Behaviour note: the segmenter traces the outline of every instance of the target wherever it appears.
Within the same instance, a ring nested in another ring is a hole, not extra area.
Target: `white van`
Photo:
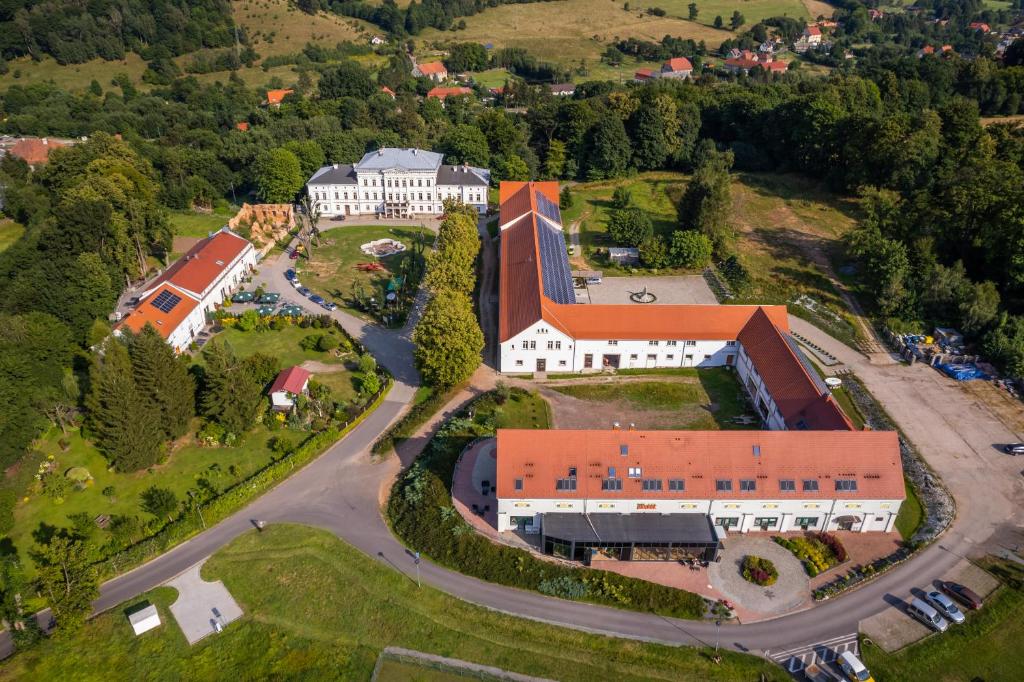
[[[939,614],[934,608],[918,598],[912,598],[907,610],[909,614],[931,628],[939,632],[945,632],[948,627],[948,622],[943,618]]]
[[[836,662],[846,678],[851,682],[875,682],[867,668],[857,657],[852,651],[844,651],[837,657]]]

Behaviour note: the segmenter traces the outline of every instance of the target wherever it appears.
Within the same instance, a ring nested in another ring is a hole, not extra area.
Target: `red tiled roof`
[[[300,394],[311,376],[310,372],[298,366],[294,366],[280,372],[271,386],[268,393],[273,393],[281,391],[285,391],[292,394]]]
[[[464,86],[456,86],[454,87],[436,87],[431,89],[427,94],[427,98],[435,98],[443,100],[450,96],[456,96],[470,94],[472,93],[472,89]]]
[[[497,433],[497,497],[504,499],[556,499],[560,498],[635,499],[838,499],[903,500],[905,493],[897,432],[869,431],[706,431],[518,430],[499,429]],[[669,491],[666,483],[662,491],[643,492],[639,478],[627,478],[628,467],[641,467],[643,478],[682,478],[685,482],[685,491]],[[555,480],[567,477],[569,466],[577,468],[577,490],[556,492]],[[603,491],[600,484],[612,466],[623,483],[622,491]],[[856,479],[857,491],[835,491],[835,479]],[[780,492],[779,479],[794,479],[798,490],[792,492]],[[732,492],[717,492],[715,479],[732,479]],[[754,479],[756,490],[741,492],[736,479]],[[818,491],[803,491],[801,480],[818,479]],[[523,480],[523,490],[515,491],[515,479]],[[628,454],[620,454],[624,445]]]
[[[418,69],[423,76],[438,74],[446,74],[447,70],[442,62],[427,62],[418,64]]]
[[[250,244],[247,240],[226,230],[222,230],[211,237],[202,240],[168,268],[158,281],[171,283],[185,290],[201,295],[205,289],[215,282],[221,274]]]
[[[737,340],[741,331],[758,311],[782,329],[788,331],[788,322],[786,306],[724,305],[701,305],[569,304],[556,304],[544,299],[544,319],[576,339],[605,340]]]
[[[762,310],[757,310],[740,332],[738,338],[744,352],[750,359],[764,383],[767,391],[778,408],[788,428],[793,429],[828,430],[852,430],[853,426],[826,389],[821,389],[774,321]]]
[[[821,30],[817,26],[811,25],[806,27],[804,33],[809,36],[821,36]]]
[[[236,129],[244,132],[249,130],[250,126],[248,122],[243,121],[236,123]]]
[[[45,138],[26,138],[18,141],[10,147],[8,152],[11,156],[22,159],[31,166],[38,166],[46,163],[50,152],[54,149],[67,146],[66,144],[58,141]]]
[[[689,59],[682,57],[678,57],[676,58],[672,58],[665,62],[664,66],[667,70],[675,72],[676,71],[692,71],[693,67]]]
[[[290,89],[275,89],[271,90],[268,90],[266,100],[267,104],[272,105],[280,104],[286,96],[294,93],[294,90]]]
[[[395,98],[395,92],[387,86],[381,86],[380,88],[381,92],[382,92],[389,95],[390,97]]]
[[[559,204],[559,183],[555,181],[530,182],[512,181],[502,181],[499,186],[500,224],[504,224],[512,221],[531,211],[536,211],[535,192],[539,192],[555,204]]]
[[[543,317],[542,304],[542,285],[533,214],[528,212],[502,231],[500,244],[501,266],[499,274],[499,333],[501,341],[506,341]]]
[[[147,323],[152,325],[166,340],[196,307],[198,302],[184,292],[164,282],[153,293],[140,303],[137,308],[120,322],[117,329],[126,328],[135,333],[139,333]],[[165,292],[181,299],[168,313],[152,305],[157,296]]]
[[[652,78],[653,74],[653,70],[646,68],[642,68],[635,71],[634,78],[638,80],[648,79]]]

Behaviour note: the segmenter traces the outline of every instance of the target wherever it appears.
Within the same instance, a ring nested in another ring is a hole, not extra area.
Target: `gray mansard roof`
[[[354,167],[358,171],[387,170],[397,168],[408,170],[437,170],[441,164],[443,158],[441,154],[423,150],[407,148],[382,148],[376,151],[367,153]]]
[[[450,185],[485,186],[489,185],[490,173],[488,170],[474,167],[462,166],[444,165],[439,168],[436,180],[436,184],[441,186]]]
[[[351,164],[338,164],[325,166],[316,171],[306,184],[329,185],[342,185],[346,184],[353,185],[357,184],[356,177]]]

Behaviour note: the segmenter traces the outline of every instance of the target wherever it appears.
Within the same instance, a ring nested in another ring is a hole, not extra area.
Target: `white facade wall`
[[[735,341],[651,340],[575,340],[550,326],[542,320],[509,340],[500,344],[500,371],[504,373],[518,373],[538,371],[537,359],[545,359],[546,371],[578,372],[599,371],[606,367],[616,366],[621,369],[675,367],[710,367],[732,365],[737,363],[739,346]],[[548,348],[548,342],[558,340],[561,348]]]
[[[738,359],[738,377],[748,394],[758,413],[766,423],[768,430],[783,430],[787,428],[782,415],[748,356],[741,348]]]
[[[325,217],[332,217],[346,215],[359,215],[363,213],[359,199],[359,190],[356,184],[318,184],[307,185],[307,192],[312,200],[317,201],[321,215]]]
[[[697,513],[710,515],[716,525],[727,525],[730,531],[744,533],[765,530],[771,532],[799,531],[803,528],[796,523],[813,519],[816,523],[807,525],[809,530],[840,530],[837,519],[849,516],[858,517],[861,521],[852,525],[850,530],[862,532],[892,532],[901,504],[901,500],[868,500],[792,499],[499,499],[497,505],[498,531],[506,531],[518,528],[512,517],[529,517],[533,520],[527,526],[539,531],[541,523],[540,515],[547,513],[617,513],[624,514],[647,513]],[[767,525],[756,524],[767,520],[775,520]]]
[[[357,184],[308,184],[307,189],[311,199],[318,202],[321,216],[332,217],[347,215],[373,215],[385,212],[385,201],[408,202],[411,214],[438,215],[443,212],[443,199],[455,198],[475,207],[480,214],[486,211],[488,198],[486,185],[436,185],[437,172],[432,170],[412,170],[398,169],[363,171],[356,169]]]
[[[204,328],[206,321],[205,310],[198,304],[189,314],[167,338],[168,344],[178,352],[183,352],[192,342],[197,334]]]
[[[438,191],[440,202],[447,198],[454,198],[460,200],[464,204],[473,206],[480,213],[486,213],[488,197],[488,187],[483,185],[438,185]],[[439,213],[441,209],[439,205],[438,209]]]
[[[191,292],[198,296],[200,303],[198,307],[205,313],[212,313],[218,305],[229,299],[235,289],[242,283],[244,279],[256,266],[256,252],[250,242],[245,248],[230,264],[222,273],[220,277],[213,282],[202,292]]]

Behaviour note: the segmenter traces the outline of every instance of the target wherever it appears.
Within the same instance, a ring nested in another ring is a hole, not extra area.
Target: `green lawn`
[[[140,509],[139,493],[151,486],[169,488],[183,501],[189,488],[194,490],[202,477],[221,490],[247,477],[271,461],[271,452],[267,445],[271,436],[281,436],[296,444],[305,439],[309,433],[282,429],[271,434],[264,426],[257,426],[237,445],[229,447],[203,447],[188,439],[173,452],[167,462],[152,469],[131,473],[118,473],[108,470],[108,462],[98,450],[76,430],[69,431],[69,449],[65,452],[59,447],[60,429],[52,429],[34,448],[38,454],[26,460],[25,466],[36,467],[41,459],[52,456],[58,471],[64,472],[73,467],[85,467],[93,477],[94,483],[82,490],[69,492],[60,504],[41,492],[24,492],[15,510],[15,526],[8,535],[24,559],[33,545],[32,534],[42,523],[57,526],[69,526],[67,516],[83,511],[93,518],[100,514],[138,516],[147,522],[151,517]],[[116,496],[111,500],[101,493],[108,486],[114,486]],[[100,545],[107,540],[101,537]]]
[[[504,68],[495,68],[473,73],[471,75],[475,83],[487,88],[496,88],[504,86],[507,81],[511,82],[517,79],[513,76]]]
[[[1006,584],[988,598],[979,612],[967,612],[967,623],[953,626],[945,633],[932,636],[895,654],[886,654],[876,646],[868,645],[862,647],[864,661],[876,679],[881,681],[896,680],[903,682],[1006,681],[1024,679],[1024,656],[1020,655],[1020,644],[1024,636],[1024,569],[1016,563],[988,559],[983,564]]]
[[[383,288],[393,276],[400,275],[416,256],[412,251],[414,244],[420,233],[428,246],[433,243],[434,234],[425,229],[405,227],[372,226],[366,227],[350,227],[340,226],[324,232],[321,247],[314,247],[312,259],[299,258],[295,265],[302,284],[315,292],[355,313],[365,316],[356,306],[353,287],[362,287],[366,297],[374,296],[380,302]],[[379,260],[360,251],[360,245],[383,238],[394,238],[406,245],[406,251]],[[357,264],[379,262],[387,269],[379,272],[366,272],[356,269]]]
[[[114,671],[121,679],[321,679],[368,680],[383,647],[397,646],[558,680],[784,680],[782,670],[756,657],[724,651],[721,666],[711,662],[711,650],[668,646],[616,639],[519,619],[463,602],[426,586],[420,589],[409,576],[412,566],[406,556],[393,557],[407,574],[402,574],[362,554],[325,531],[292,525],[271,525],[262,534],[246,533],[215,554],[202,569],[205,580],[222,580],[246,613],[241,620],[190,648],[166,607],[175,599],[173,591],[165,587],[144,596],[159,608],[164,625],[140,637],[133,637],[122,606],[100,616],[71,637],[47,639],[40,646],[6,661],[0,668],[0,679],[105,679]]]
[[[290,325],[279,331],[254,331],[244,332],[228,326],[214,338],[227,342],[241,359],[258,352],[279,358],[282,368],[298,365],[308,360],[312,360],[336,366],[340,369],[344,367],[344,361],[333,353],[302,349],[299,344],[306,336],[315,336],[327,334],[335,336],[340,340],[344,338],[343,334],[332,328],[324,329],[302,328],[297,325]],[[196,360],[202,364],[202,352],[196,354]]]
[[[623,402],[628,409],[659,413],[668,418],[655,421],[662,428],[702,430],[757,428],[757,424],[742,425],[732,422],[733,418],[749,413],[747,402],[734,373],[722,368],[667,368],[660,370],[652,370],[642,373],[653,377],[651,381],[626,381],[609,384],[578,383],[551,387],[551,389],[582,400],[604,403]],[[694,382],[657,381],[658,375],[692,377]]]
[[[210,233],[218,230],[227,224],[237,211],[237,207],[226,207],[217,209],[211,213],[204,213],[192,211],[170,211],[168,216],[173,234],[180,237],[205,237]]]
[[[382,661],[375,680],[379,682],[459,682],[469,679],[480,680],[484,682],[496,681],[500,679],[489,675],[473,673],[466,671],[464,675],[447,667],[434,667],[425,663],[418,663],[386,657]]]
[[[808,18],[808,11],[801,0],[744,0],[740,2],[733,0],[697,0],[698,12],[697,23],[712,27],[716,16],[721,16],[727,27],[734,11],[738,10],[744,15],[745,23],[740,31],[748,29],[761,20],[768,17],[785,16],[795,19]],[[639,8],[658,7],[665,10],[669,16],[688,19],[689,15],[688,5],[694,0],[642,0],[631,4]]]
[[[7,250],[13,244],[24,234],[24,227],[17,223],[8,219],[0,218],[0,252]]]
[[[899,532],[904,540],[909,540],[914,534],[920,526],[924,519],[925,513],[923,506],[918,497],[914,488],[909,482],[905,481],[906,498],[902,504],[895,523],[895,527]]]

